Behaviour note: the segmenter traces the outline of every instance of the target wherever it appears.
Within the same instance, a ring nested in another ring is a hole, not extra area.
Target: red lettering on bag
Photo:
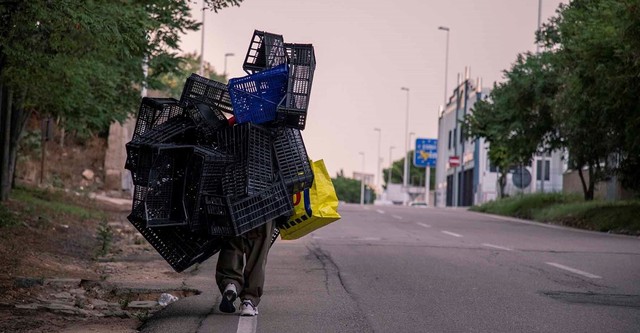
[[[301,199],[301,192],[299,192],[294,195],[294,200],[293,205],[296,206],[300,203]]]

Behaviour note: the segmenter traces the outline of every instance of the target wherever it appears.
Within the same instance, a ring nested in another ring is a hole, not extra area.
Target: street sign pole
[[[425,201],[428,207],[430,204],[429,200],[430,190],[430,166],[426,166],[425,169],[426,169],[425,182],[425,186],[426,190],[425,195]]]

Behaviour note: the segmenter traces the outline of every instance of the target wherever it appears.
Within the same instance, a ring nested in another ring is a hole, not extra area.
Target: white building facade
[[[496,199],[499,195],[498,175],[496,168],[492,166],[488,158],[489,144],[482,138],[475,140],[468,140],[461,131],[461,123],[466,115],[472,112],[473,106],[478,100],[486,98],[491,90],[487,88],[481,89],[479,81],[475,84],[468,79],[458,84],[439,117],[438,136],[438,156],[436,170],[435,207],[459,206],[468,206],[480,204]],[[562,176],[565,169],[560,151],[542,156],[534,156],[532,164],[523,168],[527,171],[517,173],[509,172],[504,192],[509,195],[514,195],[519,193],[548,192],[557,192],[562,191]]]

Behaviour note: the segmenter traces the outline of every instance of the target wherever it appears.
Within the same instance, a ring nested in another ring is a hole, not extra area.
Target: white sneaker
[[[234,303],[237,297],[237,292],[236,288],[234,284],[230,283],[226,287],[223,293],[221,302],[219,306],[219,311],[226,313],[234,313],[236,310]]]
[[[258,308],[255,306],[253,304],[250,300],[246,299],[248,300],[243,300],[240,308],[241,310],[240,315],[243,316],[254,316],[258,315]]]

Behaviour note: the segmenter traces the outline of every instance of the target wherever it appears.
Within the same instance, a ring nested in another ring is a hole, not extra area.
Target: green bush
[[[0,228],[5,227],[9,227],[14,226],[19,224],[19,220],[16,215],[12,212],[5,206],[1,204],[0,205]]]
[[[570,195],[558,193],[540,193],[513,197],[489,202],[479,206],[471,207],[471,210],[481,212],[533,220],[541,222],[550,223],[597,231],[630,234],[640,234],[640,219],[636,218],[640,215],[640,201],[624,201],[616,202],[594,201],[585,201],[578,195]]]

